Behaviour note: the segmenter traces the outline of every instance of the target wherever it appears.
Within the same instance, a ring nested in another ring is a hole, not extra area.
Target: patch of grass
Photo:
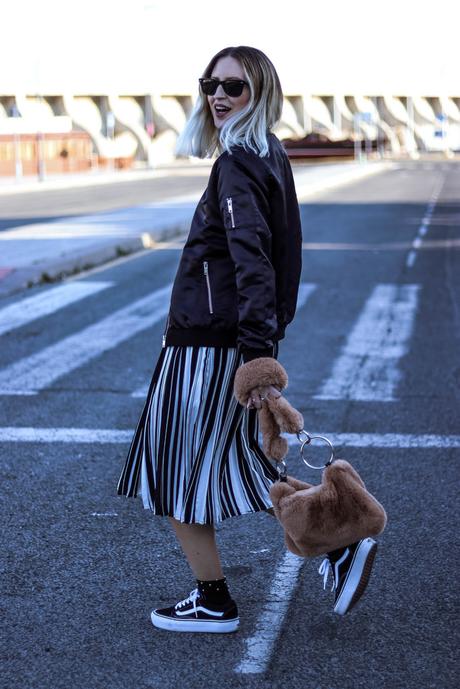
[[[66,277],[78,275],[79,274],[90,270],[94,268],[96,264],[90,262],[85,264],[81,266],[77,266],[61,271],[55,275],[51,276],[46,272],[42,273],[39,280],[39,284],[46,284],[59,282],[66,278]],[[31,286],[34,284],[30,282],[27,286]]]
[[[131,252],[132,254],[132,250],[123,248],[124,247],[118,246],[116,248],[116,253],[117,257],[121,257],[129,255]]]

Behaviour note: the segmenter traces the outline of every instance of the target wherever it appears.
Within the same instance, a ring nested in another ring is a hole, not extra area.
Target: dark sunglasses
[[[219,85],[222,85],[224,92],[231,97],[237,97],[241,96],[245,85],[249,85],[247,81],[231,79],[222,81],[214,78],[200,78],[199,82],[202,90],[205,95],[214,95],[216,92]]]

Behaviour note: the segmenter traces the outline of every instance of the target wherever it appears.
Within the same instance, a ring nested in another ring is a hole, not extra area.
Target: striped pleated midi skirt
[[[153,374],[146,401],[133,438],[118,485],[118,494],[128,496],[142,495],[143,506],[157,515],[171,516],[184,523],[216,524],[227,518],[267,509],[272,506],[269,494],[270,487],[277,478],[276,466],[265,456],[260,446],[257,410],[243,408],[234,397],[233,386],[235,371],[244,361],[236,348],[188,346],[169,346],[162,349]],[[279,352],[276,344],[274,354]]]

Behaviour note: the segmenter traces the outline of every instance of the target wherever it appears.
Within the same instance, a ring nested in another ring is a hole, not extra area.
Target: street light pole
[[[362,142],[360,136],[359,124],[360,114],[355,112],[353,117],[354,131],[354,161],[362,162]]]
[[[14,103],[11,108],[10,112],[13,119],[13,124],[14,130],[13,135],[14,139],[15,161],[15,176],[17,181],[22,177],[23,173],[23,168],[20,147],[20,137],[17,126],[18,124],[18,118],[21,116],[16,103]]]
[[[43,147],[44,134],[43,133],[41,123],[41,108],[40,109],[39,116],[37,122],[38,122],[37,135],[37,169],[38,181],[44,181],[45,177],[45,165]],[[37,98],[41,106],[43,101],[42,95],[37,94]]]
[[[416,141],[415,136],[415,118],[414,109],[413,96],[407,96],[407,109],[409,125],[408,129],[410,133],[411,138],[410,145],[411,149],[409,153],[410,157],[416,157],[418,153]],[[414,148],[411,147],[415,144]]]

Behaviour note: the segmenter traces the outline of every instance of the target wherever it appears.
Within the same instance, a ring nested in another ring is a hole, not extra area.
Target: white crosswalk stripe
[[[0,442],[42,443],[123,444],[130,442],[135,429],[124,430],[116,429],[51,427],[47,428],[31,427],[0,427]],[[395,433],[337,433],[319,430],[316,435],[327,437],[335,447],[405,449],[460,448],[460,435],[413,434]],[[283,434],[290,446],[300,448],[300,443],[295,435]]]
[[[49,386],[58,379],[111,349],[163,319],[168,311],[170,294],[172,285],[168,285],[115,312],[98,322],[28,357],[23,358],[0,371],[0,395],[32,395]]]
[[[112,282],[73,281],[50,289],[19,301],[0,309],[0,336],[37,319],[51,314],[82,299],[95,294],[112,286]]]
[[[401,285],[391,284],[380,284],[374,288],[350,334],[342,351],[333,365],[332,372],[314,398],[328,400],[395,401],[396,390],[401,378],[399,366],[400,360],[408,352],[408,342],[412,333],[415,316],[418,304],[420,285],[414,284]]]
[[[300,283],[296,306],[296,310],[302,308],[307,302],[310,297],[317,288],[317,284],[313,283]]]
[[[407,352],[418,303],[419,285],[380,284],[374,288],[348,337],[346,344],[333,365],[331,374],[314,397],[318,399],[347,399],[367,401],[395,401],[396,388],[401,378],[399,367],[400,360]],[[32,395],[49,386],[55,381],[159,321],[167,315],[172,285],[168,285],[110,315],[94,324],[4,368],[0,373],[0,395]],[[112,285],[110,282],[74,282],[49,290],[6,307],[0,311],[0,327],[5,332],[55,311]],[[313,283],[301,283],[298,296],[297,309],[303,308],[319,285]],[[132,397],[146,397],[148,386],[144,385],[132,392]]]
[[[303,307],[307,302],[309,298],[313,293],[317,286],[315,283],[300,283],[296,307],[297,310]],[[136,389],[131,395],[134,398],[141,398],[145,399],[148,392],[149,382]]]
[[[286,552],[277,567],[273,575],[270,591],[265,604],[258,617],[254,633],[249,637],[245,639],[245,648],[243,656],[234,669],[235,673],[246,674],[255,674],[262,673],[266,670],[271,658],[298,582],[299,575],[306,561],[305,558],[298,557],[290,552]]]

